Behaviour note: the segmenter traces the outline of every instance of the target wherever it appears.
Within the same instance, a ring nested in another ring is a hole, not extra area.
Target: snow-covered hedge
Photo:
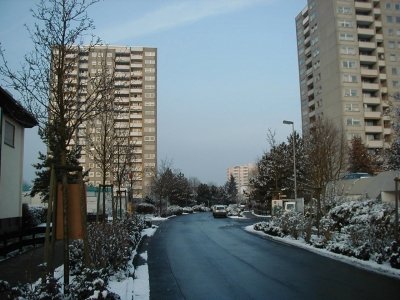
[[[393,268],[400,268],[400,259],[399,246],[394,240],[394,226],[393,209],[386,204],[375,200],[364,200],[362,201],[353,201],[345,202],[333,208],[324,216],[320,219],[320,234],[316,235],[315,221],[310,217],[306,217],[302,214],[294,212],[285,212],[281,216],[272,218],[270,222],[262,222],[254,225],[254,229],[277,237],[290,236],[296,239],[302,238],[308,243],[318,248],[324,248],[332,252],[354,257],[364,260],[372,259],[379,263],[386,261],[390,263]]]
[[[141,237],[141,232],[145,226],[144,219],[134,216],[123,220],[117,220],[112,223],[93,223],[88,225],[88,235],[90,255],[92,260],[90,266],[85,267],[83,263],[83,242],[80,240],[73,241],[70,245],[70,272],[71,278],[69,298],[65,298],[60,285],[54,278],[48,277],[44,283],[40,281],[33,285],[29,284],[12,287],[6,282],[0,280],[0,299],[100,299],[115,300],[120,299],[119,296],[110,292],[107,287],[110,277],[115,276],[121,279],[133,275],[134,270],[132,261],[134,250],[137,246]]]
[[[205,204],[200,204],[202,205],[196,205],[192,207],[193,211],[198,212],[209,212],[210,210],[210,208],[205,206],[203,205]]]
[[[26,229],[32,228],[42,223],[45,223],[46,221],[47,208],[39,206],[32,206],[25,203],[22,206],[22,218],[23,228]]]
[[[189,207],[184,207],[183,209],[183,213],[189,214],[193,213],[193,208]]]
[[[169,205],[167,209],[162,215],[162,217],[166,217],[176,215],[176,216],[184,214],[183,213],[183,208],[179,206],[175,205]]]

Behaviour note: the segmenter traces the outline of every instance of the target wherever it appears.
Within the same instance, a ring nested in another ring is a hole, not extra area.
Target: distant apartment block
[[[322,117],[332,119],[337,126],[343,130],[348,140],[356,136],[361,137],[364,143],[371,151],[380,150],[390,146],[392,134],[391,125],[391,118],[388,112],[391,104],[396,104],[393,96],[400,93],[400,1],[378,0],[326,0],[322,1],[308,0],[307,5],[296,18],[299,73],[301,100],[302,125],[304,134],[308,133],[317,119]]]
[[[236,184],[237,189],[239,194],[244,196],[246,191],[247,192],[249,188],[249,181],[250,179],[254,174],[256,170],[256,165],[252,163],[232,167],[227,168],[227,180],[229,181],[231,175],[234,177]]]
[[[78,94],[82,96],[83,101],[89,88],[85,84],[92,74],[107,72],[113,73],[115,78],[113,102],[118,111],[113,115],[115,128],[119,130],[119,135],[123,136],[128,143],[121,146],[121,150],[125,146],[130,147],[134,155],[130,156],[128,176],[124,178],[124,188],[128,188],[132,183],[133,196],[140,199],[146,194],[157,167],[157,49],[144,47],[106,46],[96,46],[89,48],[77,48],[75,53],[71,53],[69,57],[75,60],[74,69],[69,75],[75,78],[69,79],[69,85],[77,82]],[[102,176],[100,166],[94,159],[94,154],[88,150],[87,143],[89,133],[100,133],[102,120],[89,124],[82,124],[75,135],[73,143],[82,146],[82,156],[79,162],[85,170],[89,170],[89,184],[96,186],[102,183]],[[121,162],[124,153],[119,157],[114,157],[113,166],[107,174],[106,184],[115,184],[116,179],[115,170]],[[97,141],[101,141],[100,135]]]

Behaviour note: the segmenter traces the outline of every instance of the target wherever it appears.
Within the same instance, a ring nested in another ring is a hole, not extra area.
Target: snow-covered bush
[[[205,204],[200,204],[202,205],[195,205],[192,207],[193,211],[198,212],[209,212],[210,210],[211,209],[205,206],[203,205]]]
[[[25,203],[22,206],[22,218],[23,228],[26,229],[32,228],[42,223],[46,222],[46,218],[47,210],[45,207],[37,206],[32,206]]]
[[[104,269],[97,270],[93,269],[85,268],[81,270],[81,272],[75,275],[75,277],[70,286],[70,293],[72,299],[99,299],[116,300],[121,298],[119,296],[112,293],[107,289],[108,279],[108,275]]]
[[[167,210],[162,215],[162,217],[166,217],[176,215],[176,216],[181,215],[182,215],[183,211],[183,208],[179,206],[175,205],[170,205],[172,206],[168,206]]]
[[[280,221],[280,226],[283,234],[285,235],[289,235],[296,239],[300,236],[302,236],[305,222],[303,214],[298,212],[289,211],[284,213],[283,213],[281,217],[277,219]]]
[[[0,299],[49,299],[60,300],[64,299],[63,295],[61,292],[61,286],[54,277],[47,276],[45,282],[39,281],[33,285],[29,284],[20,284],[15,287],[11,287],[11,285],[6,281],[0,280]]]
[[[400,269],[400,246],[398,242],[394,241],[390,244],[391,245],[384,250],[386,250],[386,254],[389,256],[389,261],[390,265],[394,268]]]
[[[183,209],[183,213],[190,214],[194,213],[193,212],[193,208],[189,207],[184,207]]]
[[[88,236],[90,247],[90,255],[92,259],[93,266],[97,269],[106,268],[113,272],[123,269],[126,265],[134,248],[135,248],[141,237],[140,233],[145,226],[143,219],[134,216],[124,220],[117,220],[112,223],[93,223],[88,226]]]
[[[227,215],[230,216],[234,216],[241,217],[242,215],[242,210],[238,205],[234,204],[230,204],[229,206],[228,204],[227,211]]]
[[[155,213],[156,209],[156,208],[153,204],[144,202],[136,205],[136,212],[140,214],[151,214]]]
[[[283,236],[285,235],[282,233],[281,227],[276,225],[273,221],[269,221],[271,222],[262,222],[254,224],[254,230],[261,231],[272,236],[284,237]]]

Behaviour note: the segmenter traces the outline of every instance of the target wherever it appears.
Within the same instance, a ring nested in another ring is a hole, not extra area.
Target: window
[[[392,81],[392,86],[395,88],[399,88],[400,87],[399,82],[400,81]]]
[[[146,114],[144,115],[154,116],[155,115],[155,111],[147,111],[147,109],[144,113]]]
[[[145,68],[145,73],[155,73],[155,68]]]
[[[396,67],[393,67],[391,71],[392,73],[392,75],[398,75],[398,71]]]
[[[145,127],[144,130],[144,132],[155,132],[155,127]]]
[[[155,149],[155,145],[144,145],[144,150],[154,151]]]
[[[155,89],[155,85],[145,85],[145,89]]]
[[[349,33],[340,33],[339,38],[339,40],[344,41],[354,41],[354,39],[355,39],[353,34]]]
[[[144,141],[155,141],[155,136],[145,136],[144,139]]]
[[[150,107],[155,106],[155,102],[151,101],[146,101],[145,104],[145,106]]]
[[[347,126],[359,126],[361,125],[361,121],[359,119],[349,118],[348,118],[346,122]]]
[[[155,76],[145,76],[145,80],[148,81],[155,81]]]
[[[155,123],[155,119],[144,119],[144,123],[147,124],[154,124]]]
[[[386,19],[387,23],[393,23],[393,16],[386,16]]]
[[[145,52],[145,56],[155,56],[155,52]]]
[[[155,64],[155,60],[145,60],[145,64]]]
[[[338,22],[340,27],[347,28],[352,28],[353,26],[353,22],[348,20],[339,20]]]
[[[344,92],[344,96],[347,97],[356,97],[357,95],[357,90],[355,89],[345,89]]]
[[[145,93],[145,98],[154,98],[155,97],[155,93]]]
[[[4,143],[12,147],[14,147],[15,143],[15,126],[9,122],[7,121],[5,121],[5,130]]]
[[[345,68],[356,68],[356,63],[355,61],[345,60],[347,61],[342,61],[342,67]]]
[[[337,9],[337,13],[340,14],[351,14],[352,12],[352,11],[351,7],[339,6]]]
[[[389,59],[390,61],[395,62],[396,60],[396,55],[394,54],[390,54]]]
[[[345,104],[345,111],[350,112],[358,112],[360,111],[359,104],[352,103],[349,103]]]
[[[356,49],[353,47],[346,46],[342,46],[340,49],[340,53],[342,54],[351,55],[355,55],[356,53]]]
[[[357,79],[357,75],[349,74],[343,74],[342,78],[343,82],[349,82],[354,83],[358,81]]]
[[[390,10],[391,8],[391,3],[386,3],[385,8]]]

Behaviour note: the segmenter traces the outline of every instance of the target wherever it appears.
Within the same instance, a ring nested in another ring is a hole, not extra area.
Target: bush
[[[193,209],[190,207],[184,207],[183,209],[183,213],[192,214],[193,213]]]
[[[200,204],[202,205],[196,205],[192,207],[193,211],[198,212],[209,212],[210,210],[211,209],[205,206],[203,205],[205,204]]]
[[[46,222],[47,208],[39,206],[31,206],[25,203],[22,206],[22,223],[23,229],[29,229]]]
[[[183,211],[183,210],[180,206],[172,205],[170,206],[168,206],[167,210],[162,215],[162,217],[166,217],[175,215],[177,216],[182,215]]]
[[[155,213],[156,209],[156,207],[152,204],[144,202],[136,205],[136,212],[140,214],[151,214]]]

